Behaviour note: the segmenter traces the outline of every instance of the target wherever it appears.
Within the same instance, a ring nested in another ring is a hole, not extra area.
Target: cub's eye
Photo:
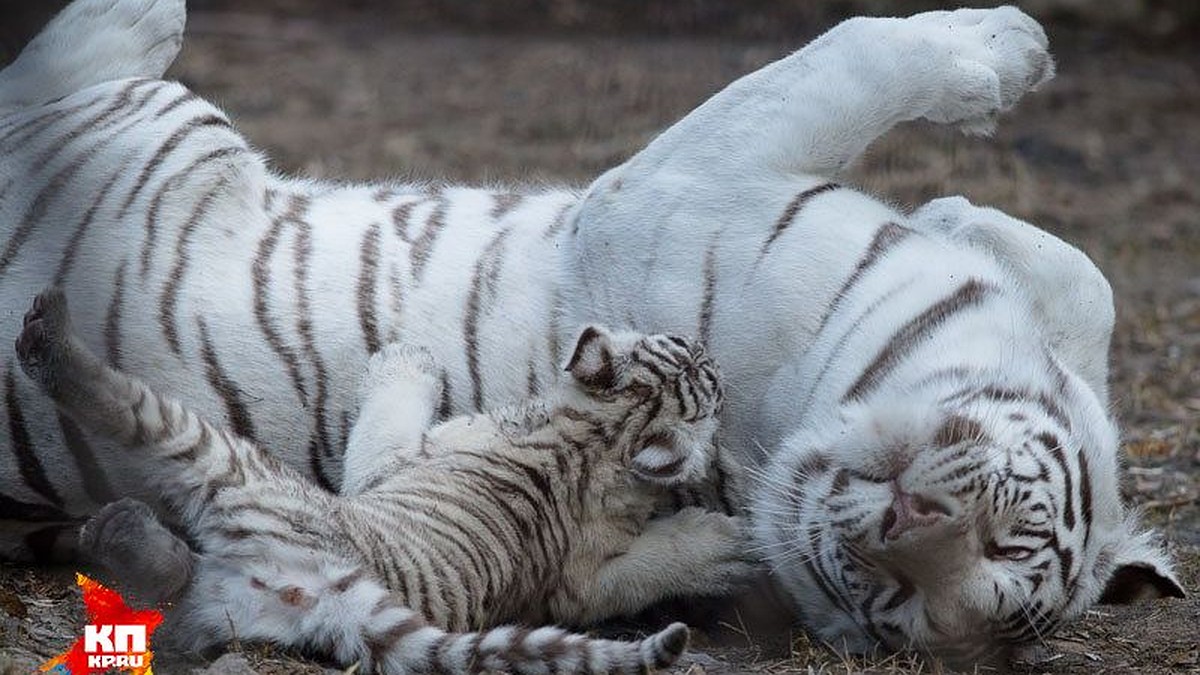
[[[993,540],[986,543],[984,549],[984,553],[989,559],[996,560],[1023,561],[1032,557],[1035,551],[1029,548],[1020,546],[1002,546]]]

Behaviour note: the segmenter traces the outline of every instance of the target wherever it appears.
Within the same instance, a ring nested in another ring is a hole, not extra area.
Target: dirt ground
[[[562,182],[580,184],[627,157],[660,130],[732,79],[778,57],[820,32],[825,25],[806,25],[791,39],[572,32],[502,33],[425,25],[418,32],[351,2],[346,9],[316,17],[229,9],[234,3],[200,3],[191,15],[184,51],[171,74],[222,106],[280,170],[333,179],[428,178],[489,183]],[[1037,223],[1084,248],[1109,276],[1115,288],[1119,319],[1112,352],[1114,407],[1125,434],[1125,492],[1165,534],[1189,590],[1200,588],[1200,113],[1200,43],[1194,39],[1169,39],[1054,24],[1049,27],[1060,76],[1007,117],[994,139],[970,139],[925,126],[904,127],[877,145],[850,178],[905,207],[954,192]],[[1200,672],[1200,598],[1095,610],[1056,636],[1017,671],[1038,673]],[[23,673],[71,642],[82,619],[69,570],[39,571],[0,566],[0,675]],[[728,625],[712,627],[679,673],[898,673],[943,672],[941,665],[909,658],[845,660],[798,632],[773,643]],[[331,672],[288,656],[246,646],[243,660],[226,661],[209,672],[307,673]],[[163,664],[160,673],[188,672],[185,666]]]

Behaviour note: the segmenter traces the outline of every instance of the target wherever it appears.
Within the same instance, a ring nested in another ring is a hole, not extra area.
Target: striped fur
[[[1054,70],[1043,31],[1015,8],[926,13],[903,19],[850,19],[798,52],[733,83],[585,190],[492,190],[432,185],[326,185],[271,175],[220,111],[177,84],[161,82],[163,58],[147,45],[175,44],[182,3],[162,0],[139,22],[118,15],[147,13],[145,0],[78,0],[48,28],[41,45],[73,44],[72,50],[34,49],[0,78],[0,298],[13,308],[53,280],[70,296],[81,337],[96,354],[269,448],[285,463],[329,489],[344,483],[343,452],[352,443],[356,377],[376,349],[398,339],[428,348],[442,366],[437,412],[446,415],[502,406],[553,387],[573,338],[588,323],[699,336],[721,364],[728,388],[721,437],[759,476],[752,501],[758,547],[808,626],[830,642],[857,648],[907,645],[968,658],[997,644],[1033,640],[1098,600],[1179,594],[1168,559],[1119,504],[1117,437],[1108,413],[1107,353],[1113,318],[1110,286],[1083,252],[1030,225],[952,197],[904,214],[839,182],[839,172],[896,123],[921,118],[980,134]],[[134,468],[107,443],[83,438],[4,361],[0,467],[0,552],[17,558],[61,553],[63,535],[111,496],[143,496]],[[117,73],[95,64],[127,64],[139,49],[144,63]],[[0,320],[10,336],[21,329],[13,312]],[[112,25],[132,34],[113,41]]]
[[[456,418],[427,429],[438,396],[438,369],[421,350],[391,345],[375,357],[364,396],[369,401],[356,425],[367,425],[347,453],[367,455],[340,496],[329,494],[227,428],[217,427],[102,362],[71,334],[63,293],[54,289],[37,296],[16,346],[23,368],[82,429],[135,452],[143,478],[184,526],[199,554],[162,554],[186,547],[133,501],[117,502],[89,524],[83,536],[100,560],[111,560],[138,587],[181,592],[173,619],[174,640],[194,650],[240,637],[329,652],[345,666],[358,661],[373,672],[638,672],[671,664],[683,651],[688,633],[680,623],[637,643],[594,640],[555,629],[489,628],[505,621],[578,623],[639,610],[668,595],[728,587],[751,569],[749,562],[721,562],[742,547],[737,519],[692,508],[647,525],[672,484],[702,480],[712,457],[721,391],[715,368],[699,347],[679,338],[584,330],[568,367],[574,383],[516,408]],[[164,559],[183,563],[186,570],[165,568],[148,577],[144,570]],[[127,569],[131,541],[145,560]],[[160,533],[157,537],[138,536],[132,527]],[[378,403],[386,406],[388,419],[378,416]],[[681,535],[699,539],[679,547]]]

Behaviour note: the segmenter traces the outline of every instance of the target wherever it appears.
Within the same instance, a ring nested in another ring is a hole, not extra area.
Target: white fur
[[[42,103],[74,93],[95,83],[131,77],[161,77],[180,49],[185,22],[185,0],[95,0],[70,4],[58,15],[26,46],[17,59],[0,73],[0,111]]]
[[[195,319],[206,320],[216,349],[249,404],[258,439],[268,447],[302,449],[313,436],[317,365],[295,322],[303,310],[293,282],[302,229],[282,227],[270,264],[269,311],[287,349],[298,356],[303,397],[257,325],[249,273],[256,250],[296,194],[307,200],[313,265],[307,281],[315,350],[325,368],[327,413],[336,442],[339,415],[352,409],[358,371],[368,356],[353,308],[360,243],[402,203],[413,202],[409,239],[417,239],[440,217],[446,225],[415,284],[409,244],[388,235],[380,242],[378,275],[402,281],[403,294],[381,290],[374,298],[383,337],[403,336],[428,348],[446,368],[455,410],[475,405],[463,320],[472,301],[486,305],[477,318],[479,397],[490,407],[521,397],[531,376],[547,383],[567,355],[555,351],[584,322],[705,336],[728,382],[725,442],[759,468],[757,531],[766,552],[809,540],[802,532],[779,541],[774,514],[797,495],[791,472],[820,446],[838,467],[886,464],[896,442],[925,443],[946,412],[937,400],[914,395],[926,376],[948,363],[973,368],[975,381],[1015,382],[1055,392],[1052,371],[1063,370],[1063,391],[1054,395],[1073,425],[1063,440],[1090,461],[1096,534],[1086,547],[1074,540],[1075,563],[1095,568],[1068,605],[1064,594],[1047,599],[1062,616],[1076,615],[1096,598],[1118,564],[1144,562],[1171,584],[1167,561],[1124,517],[1117,492],[1117,442],[1106,411],[1106,351],[1113,319],[1109,286],[1083,253],[1030,225],[959,200],[934,202],[911,216],[849,189],[825,192],[813,199],[772,239],[790,201],[799,193],[827,182],[895,123],[923,118],[978,133],[1054,72],[1043,31],[1021,11],[1008,7],[846,21],[800,51],[731,84],[626,162],[601,176],[580,199],[568,190],[529,196],[495,224],[487,215],[495,200],[487,190],[447,188],[440,213],[426,186],[392,186],[396,194],[381,203],[372,188],[326,186],[270,176],[257,156],[241,153],[174,180],[158,213],[160,237],[182,240],[193,261],[178,303],[180,353],[169,352],[157,320],[162,276],[170,270],[170,246],[156,255],[146,281],[131,274],[121,329],[123,367],[211,415],[226,409],[206,378]],[[90,155],[62,192],[78,199],[55,199],[40,214],[41,227],[2,276],[4,304],[20,308],[48,279],[35,251],[55,258],[105,175],[142,161],[185,119],[212,109],[193,101],[163,119],[132,112],[119,123],[130,130],[98,149],[78,138],[70,149]],[[142,246],[150,189],[123,210],[117,197],[102,203],[66,286],[84,337],[103,354],[102,332],[115,271],[128,250]],[[894,367],[867,400],[838,404],[847,388],[903,324],[969,279],[987,283],[989,302],[952,319]],[[112,97],[119,88],[100,53],[64,67],[33,52],[0,77],[0,101],[27,105],[65,92],[36,89],[34,82],[59,82],[84,91],[50,107]],[[931,551],[960,574],[961,585],[919,587],[940,612],[950,589],[964,592],[963,627],[990,627],[984,585],[1003,571],[981,567],[975,540],[938,539]],[[811,626],[828,640],[867,647],[861,619],[827,605],[796,557],[775,556],[775,573]],[[0,163],[0,179],[28,186],[0,204],[0,232],[6,240],[71,153],[33,162],[47,144],[36,144]],[[890,221],[915,231],[828,313],[882,224]],[[74,459],[39,446],[43,466],[72,512],[93,509]],[[209,147],[242,142],[226,130],[214,129],[185,141],[157,176],[171,176]],[[52,408],[20,382],[16,388],[35,438],[59,436]],[[0,491],[24,502],[43,503],[44,496],[27,486],[11,456],[0,456]],[[947,648],[959,636],[924,625],[902,616],[905,639]],[[218,188],[203,225],[188,238],[178,235],[203,193]],[[995,407],[971,410],[995,441],[1009,433]],[[471,274],[491,256],[507,256],[483,290],[471,287]],[[865,486],[857,505],[877,520],[888,498]],[[65,20],[54,24],[55,41],[71,43],[91,32]],[[117,493],[137,492],[113,466],[107,473]],[[40,112],[36,107],[0,120],[0,132]],[[151,49],[138,73],[154,75],[160,53]],[[1062,500],[1060,475],[1044,486],[1047,498]],[[146,46],[137,41],[108,46],[113,55]],[[173,36],[178,22],[168,17],[156,30]],[[4,333],[15,334],[16,317],[1,318]],[[284,458],[304,468],[308,458],[295,453]],[[135,178],[118,174],[121,195]],[[105,5],[101,0],[77,0],[78,8]],[[155,96],[179,96],[179,89],[163,88]],[[118,0],[115,6],[135,8],[138,0]],[[706,287],[714,291],[706,318]],[[848,446],[843,431],[863,442]],[[498,228],[512,231],[497,245]]]

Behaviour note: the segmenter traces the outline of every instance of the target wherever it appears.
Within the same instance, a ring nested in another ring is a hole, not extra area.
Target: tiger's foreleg
[[[1033,312],[1056,356],[1066,368],[1084,379],[1102,403],[1108,405],[1107,356],[1115,319],[1111,287],[1102,273],[1084,252],[1049,233],[995,209],[975,206],[961,196],[932,200],[912,215],[911,220],[914,226],[941,233],[989,252],[1010,272],[1032,303]]]
[[[663,176],[704,176],[710,185],[729,179],[739,185],[760,172],[830,176],[857,158],[869,144],[900,122],[919,119],[955,125],[970,133],[990,133],[999,114],[1013,106],[1025,93],[1053,76],[1053,66],[1045,34],[1037,22],[1011,6],[994,9],[928,12],[907,18],[856,18],[847,20],[797,52],[734,82],[672,127],[611,176],[621,176],[625,185],[644,175],[661,172]]]
[[[75,0],[59,13],[23,50],[15,61],[0,72],[0,109],[16,109],[45,102],[68,95],[99,83],[132,77],[160,78],[175,58],[181,45],[186,13],[184,0]]]
[[[359,494],[376,479],[395,467],[396,462],[419,452],[426,432],[434,420],[442,389],[438,368],[431,354],[422,348],[401,344],[390,344],[371,357],[360,388],[358,416],[350,433],[345,452],[341,495]]]

